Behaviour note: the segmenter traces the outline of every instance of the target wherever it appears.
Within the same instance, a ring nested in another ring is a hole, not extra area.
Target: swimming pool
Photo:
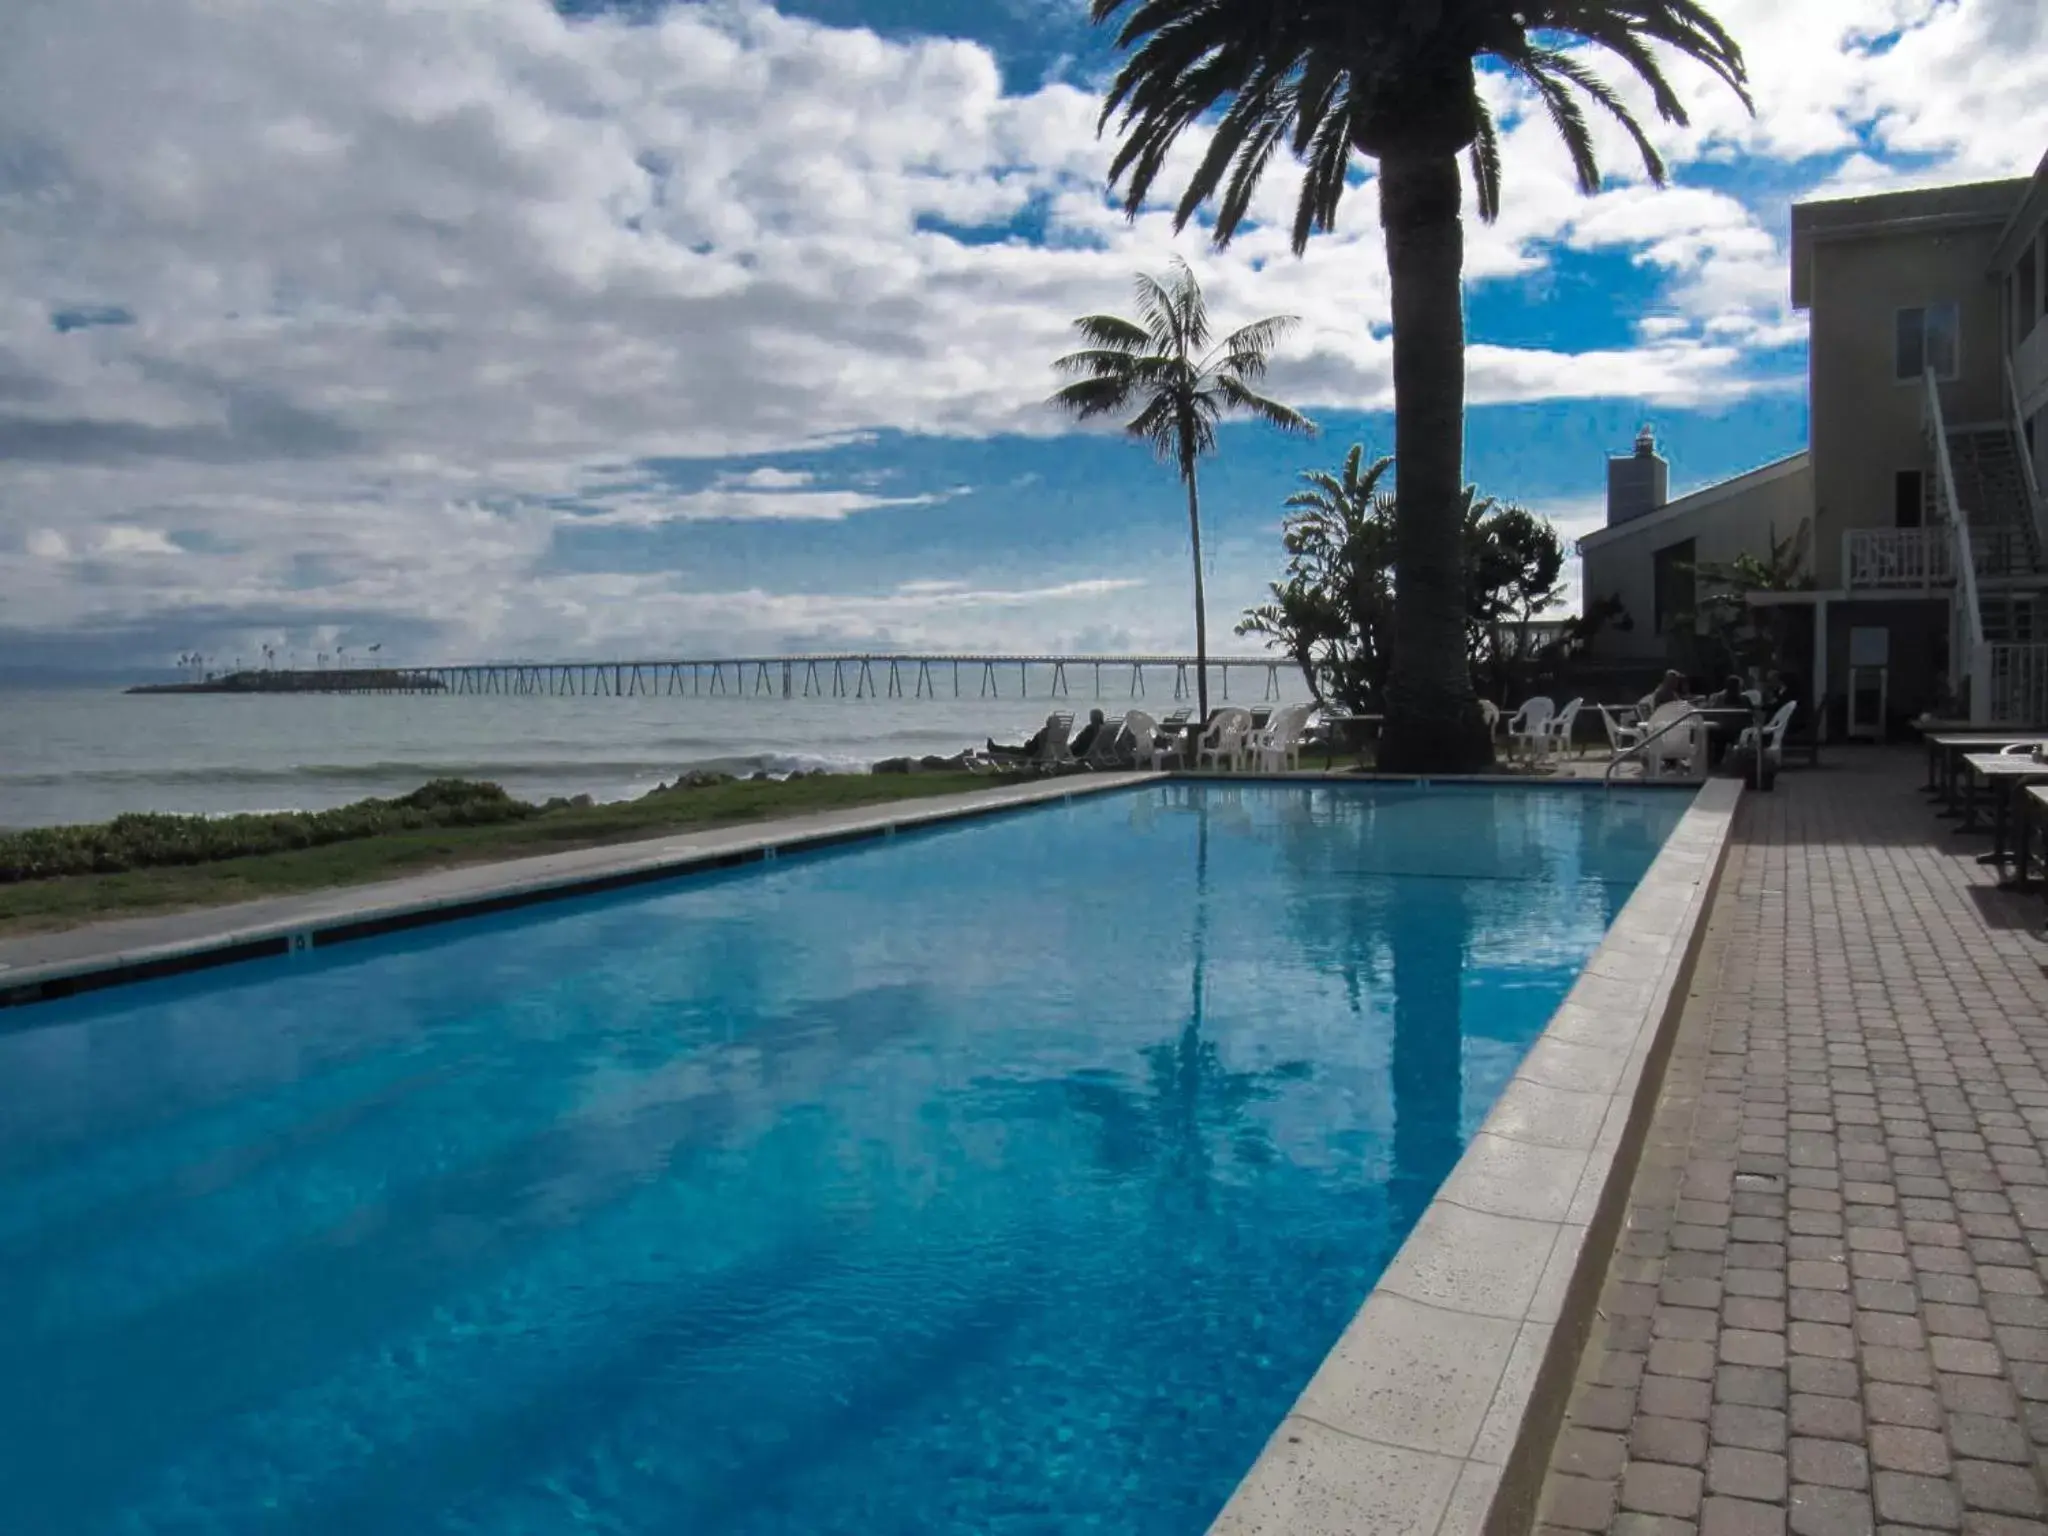
[[[0,1049],[0,1474],[11,1531],[554,1533],[1199,1532],[1362,1300],[1680,816],[1687,797],[1650,790],[1170,783],[677,882],[35,1006]]]

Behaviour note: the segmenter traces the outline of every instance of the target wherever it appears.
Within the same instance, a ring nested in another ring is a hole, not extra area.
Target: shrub
[[[511,797],[497,784],[448,779],[433,781],[404,796],[390,800],[368,799],[325,811],[203,817],[128,813],[101,824],[35,829],[0,836],[0,883],[201,863],[309,848],[396,832],[507,822],[539,814],[536,807]]]

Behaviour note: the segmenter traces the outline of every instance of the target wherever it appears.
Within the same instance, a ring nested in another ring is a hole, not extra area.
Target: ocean
[[[404,793],[437,776],[491,780],[526,800],[587,794],[600,801],[634,798],[690,769],[783,773],[799,770],[861,771],[884,757],[952,754],[986,739],[1019,742],[1055,708],[1116,714],[1133,704],[1159,716],[1193,701],[1174,701],[1170,672],[1154,668],[1143,700],[1130,698],[1128,676],[1105,677],[1099,701],[1084,674],[1068,698],[1050,698],[1048,677],[1033,675],[1028,698],[1018,698],[1014,672],[1002,680],[1008,696],[923,699],[645,696],[613,697],[402,695],[126,695],[117,689],[0,691],[0,828],[94,822],[135,811],[207,814],[315,808]],[[1239,703],[1260,703],[1267,680],[1242,671],[1231,679]],[[1282,699],[1307,698],[1299,673],[1282,670]]]

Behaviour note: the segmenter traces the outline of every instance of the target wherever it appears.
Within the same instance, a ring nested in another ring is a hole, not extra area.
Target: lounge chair
[[[1253,766],[1264,771],[1298,770],[1307,723],[1317,706],[1311,702],[1284,706],[1275,710],[1265,729],[1253,733],[1244,741],[1243,756]]]
[[[1096,732],[1085,755],[1079,759],[1083,766],[1095,770],[1112,769],[1123,766],[1130,753],[1123,743],[1126,716],[1108,717]]]
[[[1536,696],[1527,700],[1507,722],[1510,756],[1519,748],[1532,762],[1539,761],[1549,746],[1549,725],[1556,712],[1554,701],[1545,696]]]
[[[1233,771],[1241,766],[1245,741],[1251,730],[1252,715],[1248,709],[1233,706],[1217,709],[1196,744],[1195,765],[1198,769],[1207,761],[1221,771],[1227,761]]]

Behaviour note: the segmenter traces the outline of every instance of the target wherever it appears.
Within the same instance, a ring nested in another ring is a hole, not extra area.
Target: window
[[[1661,636],[1680,629],[1681,620],[1690,620],[1696,607],[1696,589],[1693,569],[1695,540],[1687,539],[1656,550],[1652,557],[1655,632]]]
[[[1921,527],[1923,519],[1923,477],[1919,469],[1899,470],[1895,474],[1894,526],[1901,529]]]
[[[1895,378],[1900,381],[1917,381],[1930,367],[1939,379],[1954,379],[1958,371],[1958,309],[1955,303],[1949,302],[1930,306],[1898,310],[1896,317],[1895,352]]]

